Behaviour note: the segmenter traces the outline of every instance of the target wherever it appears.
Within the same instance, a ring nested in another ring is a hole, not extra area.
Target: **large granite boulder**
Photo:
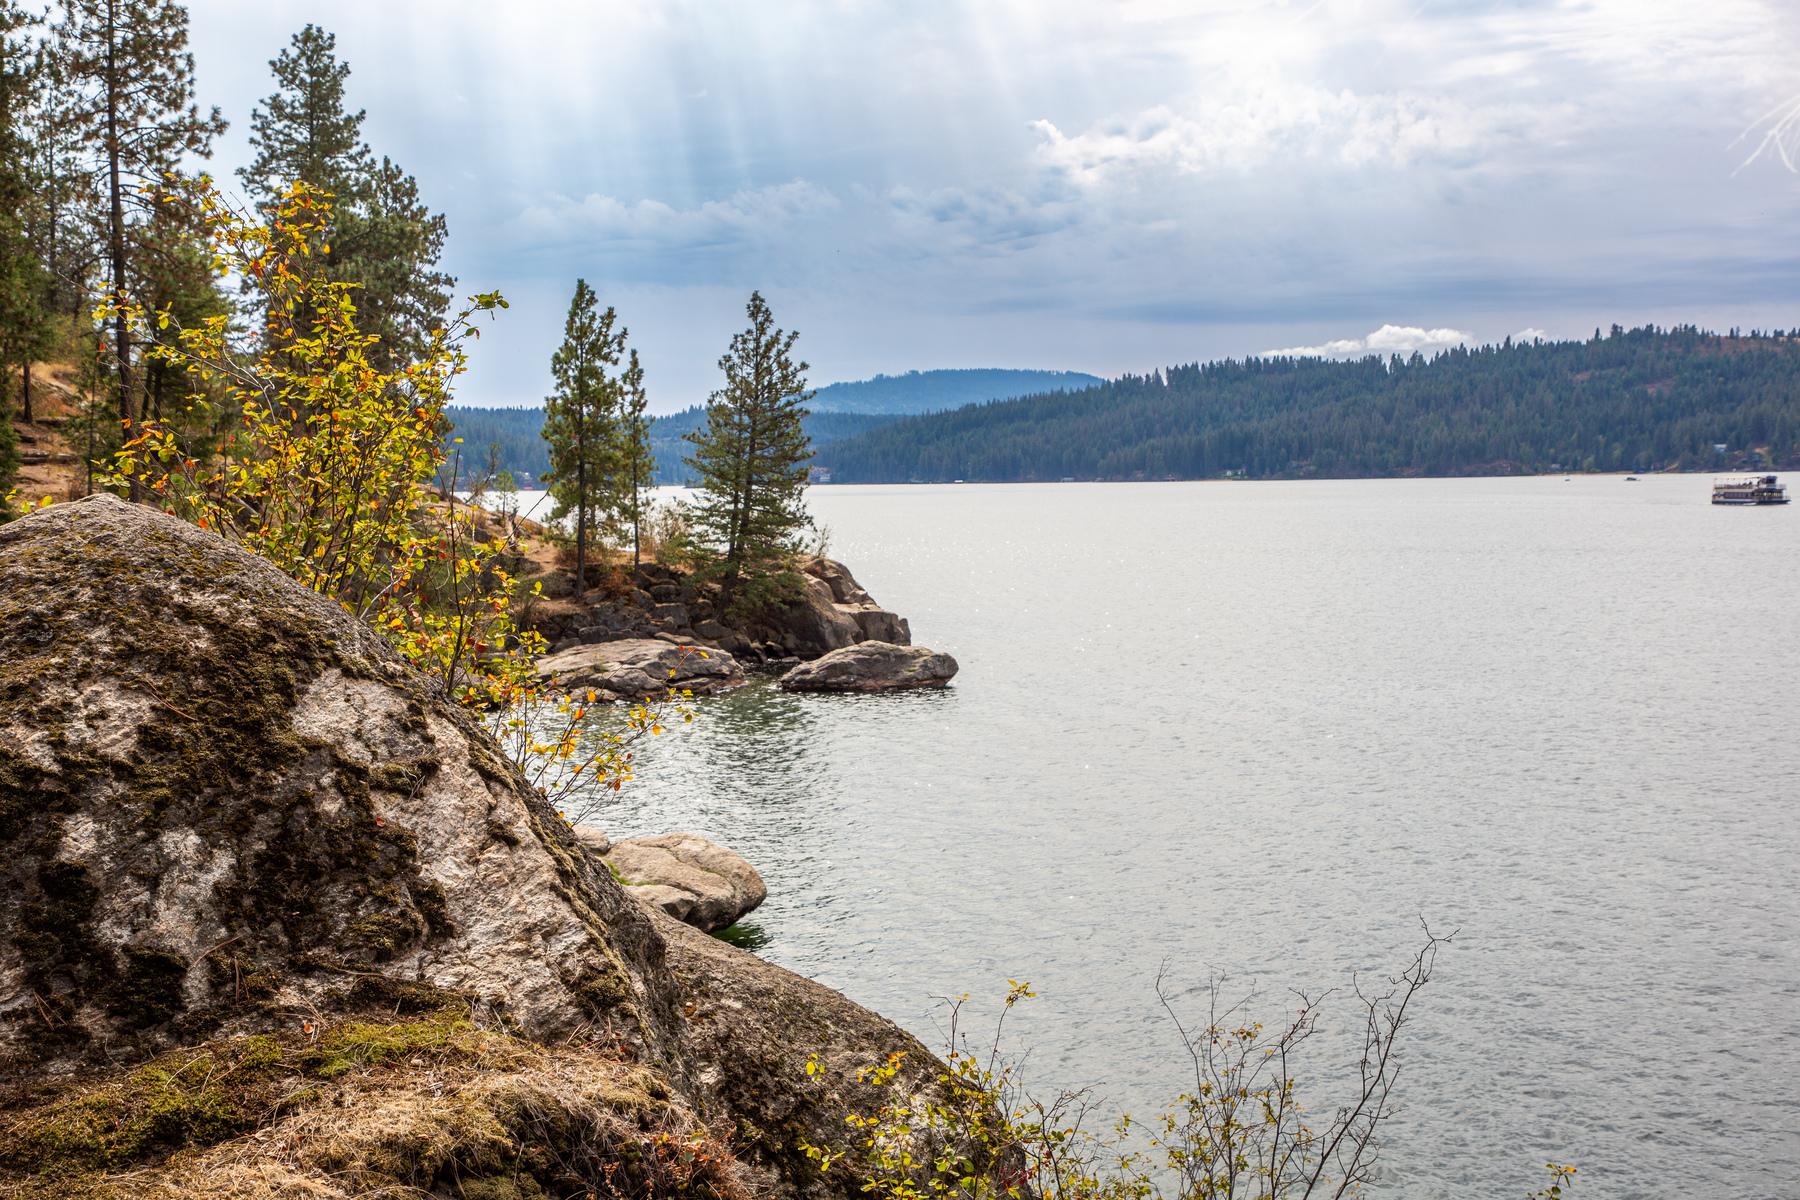
[[[925,648],[870,641],[831,652],[812,662],[799,664],[780,678],[778,687],[787,691],[870,692],[943,687],[959,670],[954,657]]]
[[[932,1092],[941,1066],[912,1038],[828,989],[718,943],[634,900],[507,760],[478,721],[344,609],[213,534],[103,494],[0,525],[0,949],[0,1079],[8,1087],[8,1121],[0,1124],[0,1194],[119,1196],[425,1194],[565,1194],[572,1181],[601,1191],[659,1153],[658,1131],[712,1130],[747,1191],[780,1199],[858,1196],[854,1158],[821,1176],[802,1144],[844,1145],[846,1116],[887,1099],[856,1074],[903,1052],[902,1090]],[[572,1145],[587,1157],[545,1157],[545,1147]]]
[[[541,803],[477,722],[338,604],[297,584],[267,562],[183,522],[102,494],[0,527],[0,871],[12,896],[0,910],[0,1061],[120,1062],[226,1028],[265,1009],[330,1008],[329,994],[409,985],[483,997],[536,1037],[643,1004],[643,986],[627,964],[654,957],[654,935],[619,887],[589,865],[564,824]]]
[[[604,699],[637,700],[664,694],[669,687],[692,691],[697,695],[708,694],[742,684],[744,677],[741,667],[729,652],[711,648],[683,646],[659,639],[628,639],[574,647],[536,660],[535,667],[538,679],[563,691],[595,690]]]
[[[691,833],[676,833],[649,837],[624,839],[612,844],[602,855],[616,879],[627,886],[627,893],[642,903],[653,904],[669,915],[706,933],[727,928],[765,901],[768,891],[758,871],[747,861],[732,851]]]

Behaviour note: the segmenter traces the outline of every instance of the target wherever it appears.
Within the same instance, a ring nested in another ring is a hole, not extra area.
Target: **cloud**
[[[1442,349],[1472,341],[1473,334],[1449,328],[1427,329],[1384,324],[1381,328],[1360,339],[1333,340],[1316,346],[1302,346],[1264,351],[1264,357],[1313,357],[1336,358],[1394,354],[1407,355],[1411,353]]]
[[[990,253],[1032,246],[1045,237],[1079,224],[1083,215],[1079,208],[1065,198],[1040,192],[1034,195],[1007,188],[970,189],[950,187],[921,191],[904,186],[891,189],[883,199],[900,231],[943,241],[965,252]]]
[[[1159,167],[1185,174],[1257,167],[1274,161],[1304,158],[1349,167],[1379,164],[1401,167],[1426,158],[1467,157],[1470,151],[1540,124],[1543,118],[1512,107],[1477,107],[1411,92],[1374,95],[1291,85],[1277,79],[1251,90],[1205,97],[1185,112],[1166,104],[1069,136],[1048,119],[1029,123],[1039,137],[1038,162],[1058,173],[1090,185],[1116,173]]]
[[[1529,327],[1512,335],[1512,340],[1516,343],[1527,343],[1550,336],[1542,329]]]
[[[610,195],[591,194],[578,201],[557,195],[547,203],[529,206],[508,224],[509,231],[521,242],[540,246],[577,244],[597,250],[682,251],[749,248],[785,234],[790,226],[834,213],[840,207],[837,198],[830,192],[802,179],[788,183],[737,192],[727,199],[703,202],[696,207],[681,210],[659,200],[643,199],[628,204]]]

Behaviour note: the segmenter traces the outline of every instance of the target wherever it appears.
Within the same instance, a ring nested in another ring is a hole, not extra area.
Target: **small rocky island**
[[[571,598],[536,602],[525,619],[550,642],[552,652],[535,663],[540,680],[565,690],[591,689],[601,701],[637,700],[655,696],[671,685],[703,696],[743,684],[745,665],[802,666],[783,677],[782,688],[800,691],[871,691],[943,686],[958,670],[951,656],[912,646],[909,622],[879,605],[840,562],[816,556],[803,562],[804,592],[782,610],[727,627],[716,610],[717,584],[695,585],[677,570],[655,563],[634,567],[625,594],[609,598],[596,589],[579,603]]]
[[[831,990],[729,946],[629,894],[642,857],[711,872],[704,847],[646,839],[600,850],[550,810],[474,718],[346,611],[211,533],[102,493],[0,526],[0,924],[0,1192],[27,1197],[420,1195],[467,1199],[675,1192],[714,1199],[857,1197],[863,1181],[854,1155],[821,1172],[803,1145],[844,1146],[847,1114],[872,1112],[888,1098],[858,1073],[901,1054],[898,1088],[934,1096],[940,1064],[910,1035]],[[835,563],[809,568],[808,599],[776,638],[782,651],[897,640],[905,624],[872,604]],[[710,630],[672,578],[647,613],[698,641]],[[745,876],[731,904],[743,905],[762,883]]]

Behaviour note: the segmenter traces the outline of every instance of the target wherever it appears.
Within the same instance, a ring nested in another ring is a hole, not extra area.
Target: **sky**
[[[368,142],[418,178],[422,199],[450,222],[445,260],[463,295],[499,289],[513,306],[485,328],[457,397],[464,404],[539,403],[577,276],[615,307],[642,356],[655,412],[704,402],[751,291],[760,289],[820,384],[919,369],[1003,366],[1116,374],[1267,352],[1386,355],[1522,336],[1585,337],[1610,324],[1800,327],[1800,128],[1800,4],[1745,0],[1029,0],[659,0],[555,2],[198,0],[189,5],[201,101],[233,121],[211,167],[226,183],[248,158],[249,113],[273,88],[267,62],[309,21],[335,33]]]

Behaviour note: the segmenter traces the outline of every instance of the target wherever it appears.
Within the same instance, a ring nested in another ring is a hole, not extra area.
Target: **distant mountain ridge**
[[[1024,395],[1084,388],[1104,382],[1100,377],[1075,372],[1001,369],[934,369],[828,385],[818,390],[803,428],[817,448],[907,416]],[[512,473],[521,486],[532,486],[549,468],[547,449],[541,435],[544,416],[541,406],[482,408],[455,406],[445,409],[454,429],[447,435],[447,450],[462,453],[461,475],[466,479],[483,469],[491,443],[501,443],[501,466]],[[681,412],[657,417],[650,432],[661,484],[683,483],[690,473],[682,461],[689,448],[681,436],[704,423],[704,407],[694,406]]]
[[[1258,478],[1483,475],[1581,470],[1741,470],[1761,466],[1800,467],[1800,337],[1782,333],[1721,336],[1692,327],[1623,329],[1587,341],[1511,343],[1389,359],[1250,358],[1184,365],[1070,392],[1056,392],[908,417],[822,448],[815,461],[840,483],[1191,479],[1236,475]]]
[[[511,472],[519,486],[532,488],[549,469],[547,444],[542,437],[544,409],[519,407],[497,409],[448,406],[446,415],[452,423],[445,445],[449,455],[460,453],[459,477],[466,480],[484,470],[491,444],[500,443],[500,468]],[[681,484],[692,474],[682,461],[693,449],[683,436],[704,424],[704,409],[698,406],[656,418],[650,429],[650,440],[659,484]],[[900,414],[816,412],[803,419],[803,428],[815,448],[898,419]]]
[[[1041,393],[1079,390],[1105,382],[1102,378],[1078,372],[988,368],[912,371],[899,375],[878,375],[869,380],[835,383],[819,388],[809,406],[815,412],[913,415],[959,408],[965,405]]]

